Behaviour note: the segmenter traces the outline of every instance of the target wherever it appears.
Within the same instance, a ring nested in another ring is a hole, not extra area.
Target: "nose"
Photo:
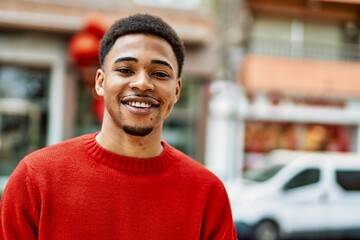
[[[130,86],[131,88],[136,89],[142,92],[149,91],[150,91],[154,90],[154,86],[151,80],[151,79],[146,72],[143,72],[143,73],[136,75],[134,80],[132,82],[131,80]]]

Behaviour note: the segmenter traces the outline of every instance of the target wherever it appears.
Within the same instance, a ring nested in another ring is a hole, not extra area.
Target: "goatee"
[[[153,129],[152,127],[136,127],[125,125],[123,128],[126,133],[130,135],[143,137],[151,133]]]

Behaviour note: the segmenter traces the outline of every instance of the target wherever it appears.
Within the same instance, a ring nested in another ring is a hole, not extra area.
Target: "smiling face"
[[[106,57],[103,68],[98,70],[96,76],[96,90],[97,94],[104,97],[105,107],[105,111],[103,123],[110,131],[115,132],[120,130],[124,131],[128,134],[136,136],[145,136],[154,131],[161,134],[163,122],[167,118],[180,95],[181,81],[177,76],[178,68],[176,58],[170,45],[163,39],[154,35],[134,34],[130,34],[118,38],[114,45]]]

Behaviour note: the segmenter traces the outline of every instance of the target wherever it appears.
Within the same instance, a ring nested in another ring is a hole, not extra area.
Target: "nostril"
[[[150,82],[152,81],[135,81],[137,82],[132,82],[130,85],[130,87],[138,89],[142,91],[151,90],[155,89],[154,88],[154,85]]]

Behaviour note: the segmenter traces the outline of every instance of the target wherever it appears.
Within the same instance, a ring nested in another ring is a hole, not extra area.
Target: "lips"
[[[122,98],[121,99],[121,103],[134,108],[149,109],[151,108],[158,107],[160,103],[160,101],[151,96],[147,96],[129,95],[131,96],[126,96]]]

